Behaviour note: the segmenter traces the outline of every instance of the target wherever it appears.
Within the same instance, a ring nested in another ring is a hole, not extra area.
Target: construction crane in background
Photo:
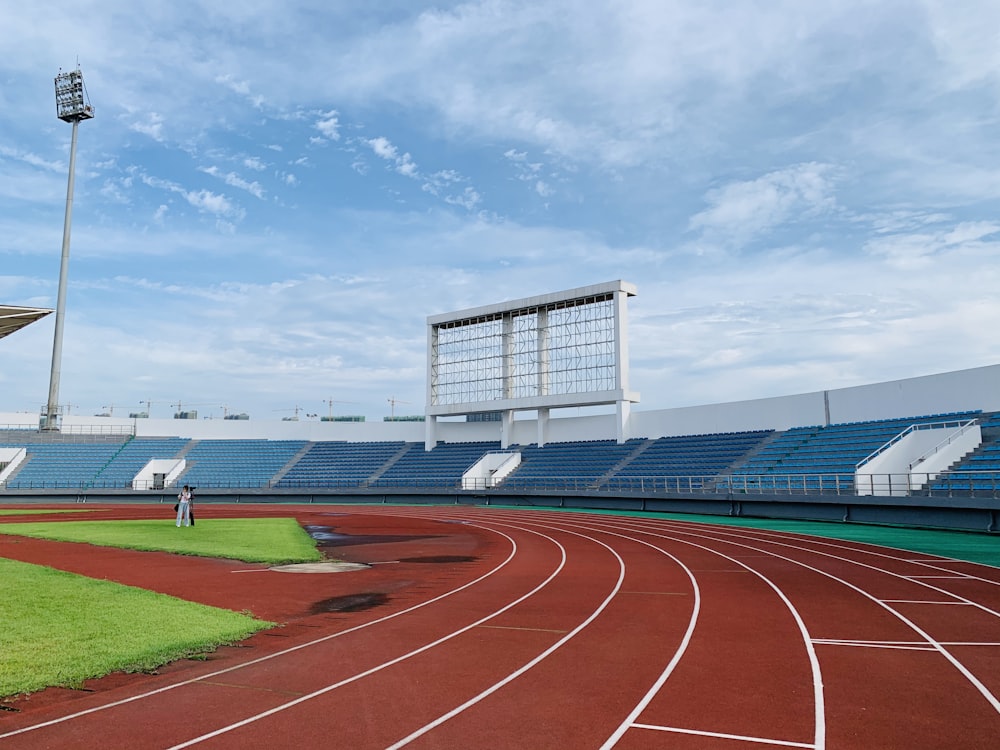
[[[390,403],[391,409],[390,417],[391,419],[395,417],[395,406],[398,404],[408,404],[411,402],[396,399],[395,397],[391,397],[386,400]]]
[[[282,421],[299,421],[299,414],[301,410],[302,412],[302,407],[297,405],[292,409],[277,409],[271,411],[278,412],[282,412],[286,413],[290,411],[294,412],[293,416],[289,417],[282,417]]]
[[[354,404],[358,402],[337,400],[330,398],[332,399],[326,399],[322,401],[328,405],[328,418],[331,422],[333,418],[333,404],[337,403],[340,404]]]
[[[180,417],[181,414],[193,414],[197,418],[197,411],[190,411],[194,407],[204,407],[219,408],[217,404],[213,403],[188,403],[187,406],[189,411],[184,411],[183,406],[181,401],[169,405],[175,409],[175,418],[192,418],[190,417]]]

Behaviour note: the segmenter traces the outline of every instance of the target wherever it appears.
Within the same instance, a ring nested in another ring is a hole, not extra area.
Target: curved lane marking
[[[958,670],[976,689],[983,696],[996,712],[1000,714],[1000,702],[994,694],[940,642],[903,614],[858,586],[830,573],[800,561],[759,548],[729,540],[678,530],[676,533],[710,539],[766,553],[813,571],[850,588],[886,610],[918,634]],[[776,541],[755,539],[754,541],[780,546],[849,563],[933,589],[971,604],[977,604],[972,601],[909,577],[857,561],[831,554]],[[977,605],[986,611],[999,617],[993,610]],[[735,536],[735,534],[715,531],[722,536]],[[740,535],[740,539],[747,539],[747,535]]]
[[[555,570],[543,581],[530,591],[490,614],[472,623],[411,651],[344,679],[236,722],[178,744],[172,746],[167,750],[179,750],[222,735],[266,718],[321,696],[434,648],[496,617],[539,592],[546,586],[562,571],[566,561],[566,552],[562,545],[546,535],[524,529],[520,529],[552,541],[561,551],[561,561]]]
[[[535,666],[577,635],[604,611],[620,590],[625,574],[625,564],[620,555],[608,545],[596,539],[585,535],[559,528],[559,531],[583,538],[603,546],[613,554],[619,563],[619,576],[612,590],[599,606],[580,624],[551,646],[521,667],[482,692],[391,745],[385,750],[397,750],[458,715],[519,677]],[[533,524],[545,528],[551,532],[554,528],[540,523]],[[510,524],[496,523],[511,528]]]
[[[162,694],[175,689],[207,680],[295,652],[392,619],[412,612],[446,598],[483,581],[499,571],[513,560],[517,551],[517,545],[513,538],[501,532],[474,524],[470,524],[478,528],[495,533],[507,539],[511,545],[511,550],[506,559],[487,573],[452,590],[426,601],[383,617],[270,654],[229,667],[122,699],[1,734],[0,739],[14,736],[61,723],[115,707]]]
[[[773,590],[783,602],[795,621],[803,639],[803,643],[808,656],[813,677],[814,710],[814,743],[804,746],[822,750],[825,746],[825,706],[821,671],[810,634],[796,608],[778,586],[764,575],[744,563],[717,550],[688,540],[679,539],[650,530],[627,527],[622,530],[661,538],[696,547],[726,559],[742,567],[759,578]],[[602,746],[602,750],[608,750],[616,744],[630,726],[641,726],[634,722],[665,683],[681,655],[676,655],[668,667],[611,737]],[[590,530],[599,530],[609,534],[608,526],[601,526],[596,529],[590,526],[583,526]]]

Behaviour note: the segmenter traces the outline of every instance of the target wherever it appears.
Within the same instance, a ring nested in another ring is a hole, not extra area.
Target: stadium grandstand
[[[640,401],[628,382],[627,300],[637,292],[629,283],[619,281],[428,317],[427,401],[424,421],[367,422],[234,420],[191,420],[66,416],[59,432],[40,431],[29,414],[0,413],[0,502],[172,502],[178,485],[196,485],[200,502],[401,502],[520,505],[654,511],[915,525],[1000,532],[1000,365],[765,399],[646,411],[631,408]],[[576,414],[579,406],[604,407],[604,413]]]

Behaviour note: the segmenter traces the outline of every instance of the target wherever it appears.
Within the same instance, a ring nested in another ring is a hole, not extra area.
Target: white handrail
[[[909,466],[911,470],[917,465],[921,463],[955,440],[963,435],[976,424],[975,419],[963,425],[959,431],[951,434],[946,438],[920,456],[915,459]]]
[[[912,424],[863,459],[855,465],[855,470],[859,469],[883,453],[912,432],[931,429],[944,429],[950,427],[958,427],[965,428],[977,424],[977,419],[970,419],[968,420],[951,420],[947,421]]]

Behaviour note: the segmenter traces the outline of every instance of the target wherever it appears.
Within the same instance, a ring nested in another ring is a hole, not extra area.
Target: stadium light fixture
[[[57,118],[72,124],[72,131],[61,260],[56,311],[55,326],[48,398],[40,426],[44,430],[59,430],[59,411],[58,402],[66,292],[68,268],[78,126],[80,122],[94,117],[94,110],[89,102],[81,70],[77,69],[60,73],[54,78]]]

